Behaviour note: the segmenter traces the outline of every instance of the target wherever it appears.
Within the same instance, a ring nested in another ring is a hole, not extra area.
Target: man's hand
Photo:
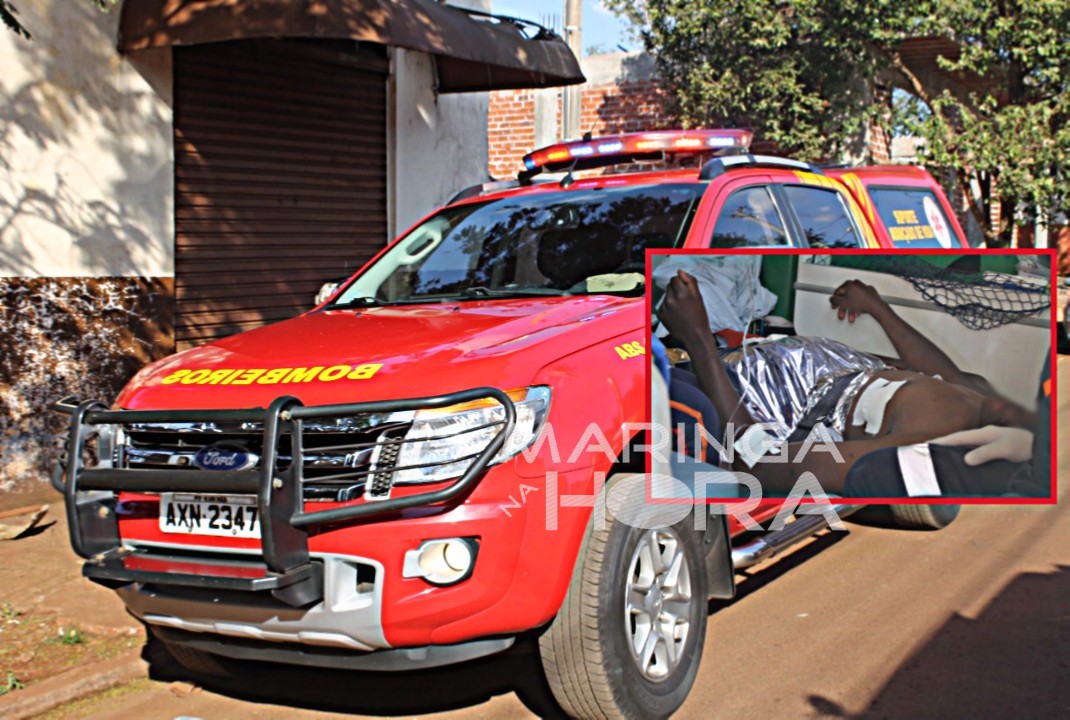
[[[671,279],[666,289],[664,300],[658,312],[658,316],[674,337],[687,344],[692,340],[710,334],[709,321],[696,279],[682,270],[677,270],[677,276]]]
[[[1032,453],[1034,436],[1032,432],[1019,428],[990,425],[980,428],[961,431],[943,437],[928,441],[931,444],[955,446],[976,446],[963,457],[967,465],[976,466],[995,460],[1001,459],[1013,462],[1024,462],[1032,459]]]
[[[887,306],[875,288],[858,280],[849,280],[839,286],[830,297],[830,303],[832,307],[838,310],[838,319],[842,320],[846,317],[848,321],[853,323],[858,315],[869,313],[873,314]]]

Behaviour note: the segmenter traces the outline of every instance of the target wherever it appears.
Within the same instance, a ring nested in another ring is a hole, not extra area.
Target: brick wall
[[[588,83],[581,87],[581,129],[596,136],[610,134],[677,127],[679,123],[663,109],[662,96],[666,92],[652,72],[652,63],[640,56],[624,54],[584,58],[582,64]],[[489,175],[499,179],[512,178],[522,167],[522,156],[539,146],[549,144],[559,137],[557,130],[549,141],[535,142],[536,90],[507,90],[490,93],[488,120]],[[869,133],[869,152],[873,162],[891,162],[891,139],[880,126],[874,124]],[[555,128],[560,128],[562,93],[558,89],[549,100],[554,104]],[[775,145],[757,142],[751,149],[757,153],[776,153]]]
[[[881,125],[875,123],[870,126],[868,140],[869,162],[880,164],[891,162],[892,158],[891,145],[891,138]]]
[[[623,53],[582,58],[581,65],[588,82],[581,87],[580,131],[599,135],[668,128],[678,125],[664,110],[661,98],[664,92],[654,73],[652,59],[639,53]],[[500,179],[514,177],[522,167],[522,156],[539,146],[549,144],[559,139],[562,113],[562,89],[540,90],[499,91],[490,93],[488,121],[489,174]],[[540,107],[542,122],[553,127],[536,128]]]
[[[1070,226],[1051,226],[1049,229],[1049,246],[1058,249],[1058,275],[1065,277],[1070,276]]]
[[[675,119],[664,111],[662,100],[664,91],[656,79],[607,83],[583,87],[582,94],[581,128],[585,131],[591,131],[593,135],[613,134],[670,128],[676,125]]]
[[[535,137],[534,121],[535,105],[535,90],[504,90],[490,93],[488,116],[488,171],[491,176],[501,179],[513,177],[522,166],[522,156],[533,149]]]

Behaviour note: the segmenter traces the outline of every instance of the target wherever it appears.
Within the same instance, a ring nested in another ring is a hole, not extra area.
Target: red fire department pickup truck
[[[940,189],[928,174],[915,168],[824,170],[789,159],[746,155],[747,132],[695,130],[613,136],[559,144],[530,153],[518,181],[472,188],[401,236],[315,309],[298,317],[177,354],[140,370],[112,405],[97,401],[61,404],[73,416],[62,478],[71,540],[89,579],[115,588],[130,611],[189,669],[214,673],[230,658],[378,671],[407,669],[461,662],[507,649],[518,636],[538,634],[542,665],[559,705],[575,717],[665,717],[683,703],[697,672],[704,640],[708,598],[733,595],[733,566],[753,562],[818,529],[808,518],[744,546],[731,547],[740,529],[714,518],[698,533],[686,521],[655,529],[634,527],[597,512],[600,490],[644,471],[641,429],[648,413],[644,268],[647,248],[764,246],[857,247],[964,245],[964,238]],[[698,161],[690,168],[575,177],[583,169],[661,159]]]

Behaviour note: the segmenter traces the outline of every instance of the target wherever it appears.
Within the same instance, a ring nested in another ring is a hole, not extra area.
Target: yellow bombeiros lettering
[[[306,383],[316,380],[324,382],[332,382],[343,379],[354,380],[363,380],[372,378],[383,365],[379,363],[368,363],[358,365],[340,364],[328,367],[320,366],[291,368],[291,367],[267,369],[263,368],[229,368],[222,369],[198,368],[185,368],[177,370],[159,380],[160,384],[168,385],[178,383],[186,385],[246,385],[259,384],[266,385],[300,383]],[[629,357],[646,352],[639,343],[627,343],[617,349],[619,353],[624,348],[630,353]]]
[[[217,370],[211,373],[206,380],[205,384],[217,385],[222,382],[233,373],[231,369],[223,369],[221,370]]]
[[[180,381],[184,377],[190,374],[191,370],[187,369],[180,369],[161,380],[161,384],[172,384]]]
[[[335,381],[344,377],[350,372],[350,365],[336,365],[325,369],[320,373],[319,378],[320,381],[327,382]]]
[[[369,379],[374,376],[377,371],[382,367],[382,363],[371,363],[357,366],[354,366],[353,370],[346,377],[351,380],[360,379]]]
[[[236,385],[250,385],[259,377],[267,371],[267,369],[258,369],[246,369],[239,377],[231,381],[231,384]]]
[[[290,372],[293,368],[276,368],[268,371],[256,380],[258,384],[276,384],[281,381],[282,381],[286,374]]]
[[[196,384],[200,384],[205,381],[211,374],[211,370],[207,369],[197,369],[180,380],[183,385]]]
[[[282,382],[284,383],[309,382],[315,378],[323,368],[323,366],[317,366],[312,368],[294,368],[286,377]]]

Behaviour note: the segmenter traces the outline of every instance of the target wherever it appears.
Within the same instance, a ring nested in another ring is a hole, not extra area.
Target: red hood
[[[314,405],[432,395],[488,385],[506,389],[528,385],[540,368],[559,358],[618,335],[643,328],[642,300],[600,296],[505,300],[315,312],[185,351],[148,366],[136,375],[120,395],[116,404],[127,409],[215,409],[266,406],[277,396],[292,395],[307,405]]]

